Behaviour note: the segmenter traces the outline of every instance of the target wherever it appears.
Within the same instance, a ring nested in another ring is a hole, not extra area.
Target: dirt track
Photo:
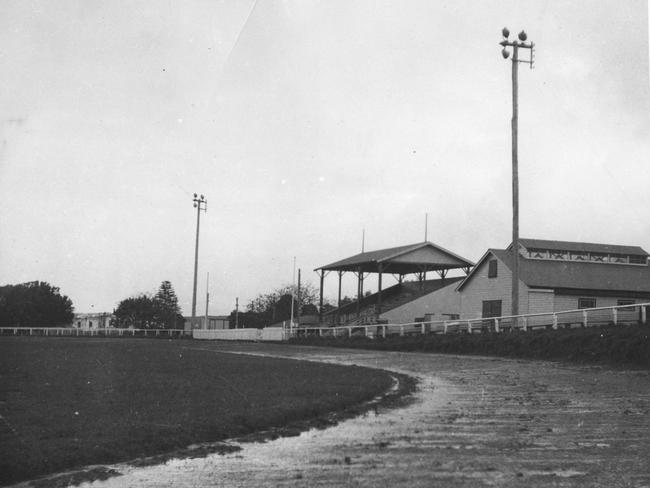
[[[214,455],[204,459],[174,460],[164,465],[145,468],[117,467],[125,476],[95,482],[91,486],[172,486],[176,487],[231,486],[441,486],[445,487],[520,486],[650,487],[650,372],[560,365],[553,363],[453,356],[262,345],[238,345],[206,343],[200,347],[378,367],[417,376],[421,382],[414,402],[407,407],[385,411],[346,421],[335,427],[265,443],[243,444],[240,452],[224,456]]]

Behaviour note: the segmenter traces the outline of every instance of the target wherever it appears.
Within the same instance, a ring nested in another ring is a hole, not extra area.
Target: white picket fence
[[[27,336],[68,336],[121,337],[121,336],[132,337],[168,337],[166,338],[191,336],[191,333],[182,329],[145,329],[111,328],[113,327],[87,329],[67,327],[68,328],[42,327],[0,327],[0,336],[4,335]]]
[[[290,337],[302,337],[315,335],[323,337],[342,337],[363,336],[373,338],[395,335],[432,334],[498,332],[519,330],[524,331],[543,328],[555,329],[573,327],[586,327],[611,324],[615,325],[628,324],[647,324],[647,307],[650,307],[650,303],[637,304],[611,307],[603,307],[553,312],[489,318],[480,318],[465,320],[453,320],[418,322],[391,324],[351,325],[332,327],[302,327],[291,329]]]

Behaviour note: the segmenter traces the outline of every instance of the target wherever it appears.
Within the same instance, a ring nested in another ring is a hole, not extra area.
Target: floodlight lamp
[[[197,206],[196,202],[195,204],[194,202],[193,207],[196,208]]]
[[[518,35],[519,40],[523,42],[527,40],[527,34],[522,30]]]
[[[200,197],[202,201],[203,199],[204,201],[204,196],[202,193]]]
[[[504,59],[507,59],[509,57],[510,53],[504,48],[501,52],[502,55]]]
[[[502,30],[502,33],[503,37],[507,39],[508,38],[510,33],[508,28],[506,27],[505,26]]]
[[[194,198],[197,198],[197,194],[195,192],[194,194]]]

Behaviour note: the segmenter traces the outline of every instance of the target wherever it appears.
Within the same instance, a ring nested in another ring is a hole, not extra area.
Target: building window
[[[623,307],[629,305],[633,305],[635,304],[635,300],[631,299],[621,299],[617,300],[617,306],[619,306]],[[619,309],[621,311],[634,311],[635,307],[631,306]]]
[[[579,298],[578,301],[578,309],[595,308],[596,306],[596,299],[594,298]]]
[[[497,260],[490,260],[488,263],[488,278],[496,278],[497,276]]]
[[[482,302],[482,318],[499,317],[502,315],[502,300],[487,300]]]
[[[647,265],[647,258],[646,256],[636,255],[630,255],[629,258],[629,263],[632,264],[640,264]]]

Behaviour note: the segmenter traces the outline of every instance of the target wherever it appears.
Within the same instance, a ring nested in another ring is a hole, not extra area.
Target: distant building
[[[111,313],[102,312],[104,313],[75,313],[73,320],[72,327],[82,329],[92,329],[110,327],[115,315]]]
[[[185,317],[184,328],[185,330],[202,329],[230,329],[229,316],[223,315],[208,315],[206,323],[206,316],[189,317]]]
[[[587,308],[627,305],[637,303],[650,302],[650,269],[648,265],[648,253],[640,247],[530,239],[520,239],[519,283],[519,314],[540,313]],[[462,319],[504,316],[511,315],[512,263],[512,244],[507,250],[489,249],[457,288],[460,295],[460,311]]]

